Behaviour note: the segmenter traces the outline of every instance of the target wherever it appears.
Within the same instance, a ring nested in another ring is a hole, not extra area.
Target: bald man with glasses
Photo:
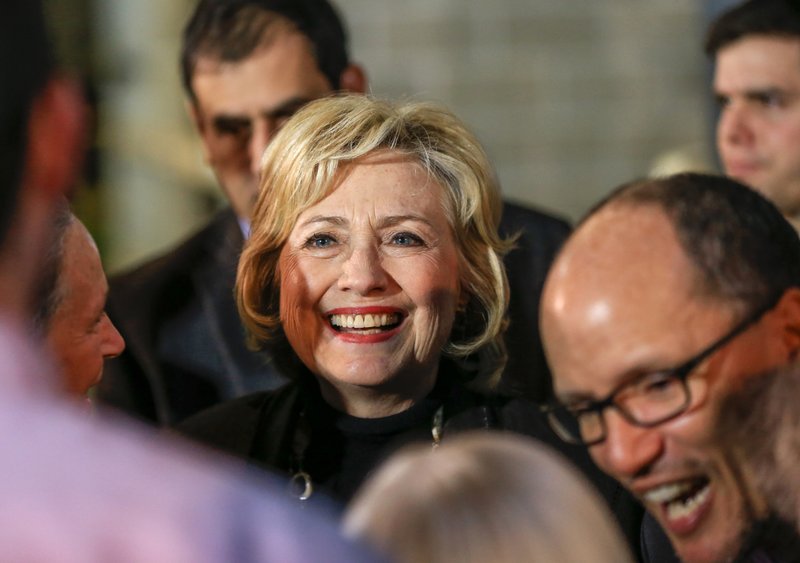
[[[545,348],[553,372],[557,402],[545,408],[552,428],[566,441],[586,446],[596,463],[638,497],[666,533],[679,558],[687,562],[729,561],[739,552],[742,536],[751,525],[740,491],[709,446],[719,399],[738,382],[794,360],[800,347],[800,241],[794,229],[765,198],[734,180],[714,176],[686,174],[625,184],[589,213],[568,241],[548,277],[542,302],[542,326]]]

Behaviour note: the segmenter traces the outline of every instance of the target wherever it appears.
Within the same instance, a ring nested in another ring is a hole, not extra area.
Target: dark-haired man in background
[[[706,53],[715,61],[714,91],[720,106],[720,114],[717,129],[717,147],[726,174],[756,188],[774,202],[796,228],[800,228],[800,3],[795,0],[749,0],[722,14],[710,27],[705,46]]]
[[[200,0],[184,31],[180,70],[191,116],[202,141],[205,159],[214,172],[230,204],[208,226],[169,253],[112,280],[108,311],[128,342],[128,351],[110,363],[98,393],[101,400],[147,420],[168,426],[214,403],[256,390],[277,387],[285,380],[270,358],[248,351],[233,297],[236,263],[249,229],[249,216],[256,192],[261,153],[285,120],[305,103],[338,90],[364,92],[368,86],[364,71],[349,59],[344,26],[328,0]],[[506,234],[522,232],[516,249],[505,259],[511,288],[510,328],[506,339],[510,361],[503,383],[505,391],[516,391],[540,401],[549,395],[550,380],[538,333],[538,299],[546,270],[569,229],[567,223],[532,210],[506,204],[500,229]]]
[[[729,562],[740,547],[742,536],[751,524],[741,491],[711,446],[717,405],[728,390],[739,381],[796,360],[800,351],[800,240],[795,230],[765,197],[729,178],[692,174],[629,183],[615,192],[585,217],[565,245],[548,276],[542,300],[542,333],[559,403],[550,410],[550,423],[566,441],[585,445],[597,464],[636,495],[666,532],[679,557],[688,563]],[[657,528],[645,527],[645,553],[651,555],[659,536]]]

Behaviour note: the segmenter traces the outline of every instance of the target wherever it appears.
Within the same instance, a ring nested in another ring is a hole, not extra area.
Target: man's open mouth
[[[338,332],[342,332],[362,334],[376,334],[394,329],[402,322],[402,316],[398,313],[377,313],[375,314],[335,314],[329,316],[329,321],[332,327]]]
[[[674,521],[691,517],[701,507],[708,498],[710,492],[709,481],[706,477],[668,484],[652,489],[643,495],[648,502],[661,505],[667,520]]]

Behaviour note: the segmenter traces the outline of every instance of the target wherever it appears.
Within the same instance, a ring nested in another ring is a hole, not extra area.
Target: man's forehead
[[[233,116],[254,116],[277,108],[291,99],[313,99],[328,94],[332,87],[319,68],[307,38],[298,32],[286,32],[267,45],[259,47],[248,57],[235,61],[224,61],[211,55],[198,57],[192,77],[192,84],[199,110],[207,114]]]
[[[575,285],[587,291],[591,291],[598,281],[610,284],[610,289],[624,283],[629,283],[638,288],[647,289],[654,275],[664,275],[682,280],[691,267],[671,221],[661,207],[655,204],[622,202],[610,204],[587,219],[570,238],[556,261],[554,279],[566,285]],[[680,269],[662,266],[675,263],[680,264]],[[597,279],[594,283],[586,284],[587,276]]]
[[[759,34],[745,36],[721,48],[716,56],[715,86],[724,88],[747,87],[753,89],[760,88],[765,89],[800,80],[800,36],[780,36]]]
[[[553,365],[557,391],[584,392],[588,386],[606,390],[637,374],[668,367],[683,359],[683,348],[692,349],[679,328],[696,324],[699,318],[714,315],[715,307],[701,302],[694,293],[694,267],[686,256],[666,215],[655,205],[625,205],[601,211],[582,225],[555,264],[546,286],[543,302],[543,330],[548,357]]]

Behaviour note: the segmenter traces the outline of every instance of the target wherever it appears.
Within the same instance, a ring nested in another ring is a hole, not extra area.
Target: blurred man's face
[[[543,340],[553,373],[556,393],[562,403],[577,408],[585,402],[602,399],[625,383],[646,380],[688,361],[731,330],[741,317],[731,305],[705,296],[694,287],[695,268],[685,255],[666,216],[654,206],[618,205],[605,209],[584,224],[566,246],[550,274],[543,297]],[[606,439],[588,449],[600,467],[632,491],[661,524],[682,559],[688,562],[722,561],[737,551],[740,535],[747,525],[741,492],[731,479],[709,442],[715,404],[726,386],[736,379],[789,361],[768,314],[698,365],[687,379],[692,401],[682,415],[650,428],[633,425],[612,407],[602,412],[607,432]]]
[[[714,89],[722,108],[717,129],[717,143],[720,156],[727,174],[757,189],[774,202],[786,217],[794,217],[800,214],[800,38],[789,38],[754,35],[743,38],[721,49],[717,54]]]
[[[104,311],[108,287],[97,249],[89,234],[81,223],[75,219],[68,229],[64,242],[63,263],[58,283],[61,300],[48,325],[46,339],[62,372],[64,388],[72,395],[84,396],[90,388],[99,382],[102,376],[104,360],[118,355],[124,350],[125,342]]]
[[[240,218],[249,219],[257,192],[260,160],[265,148],[275,134],[298,109],[308,102],[329,94],[333,87],[319,69],[308,38],[297,32],[282,29],[268,45],[257,50],[249,57],[239,62],[223,63],[215,59],[200,57],[191,81],[197,100],[191,111],[203,143],[205,159],[212,168],[235,212]]]

